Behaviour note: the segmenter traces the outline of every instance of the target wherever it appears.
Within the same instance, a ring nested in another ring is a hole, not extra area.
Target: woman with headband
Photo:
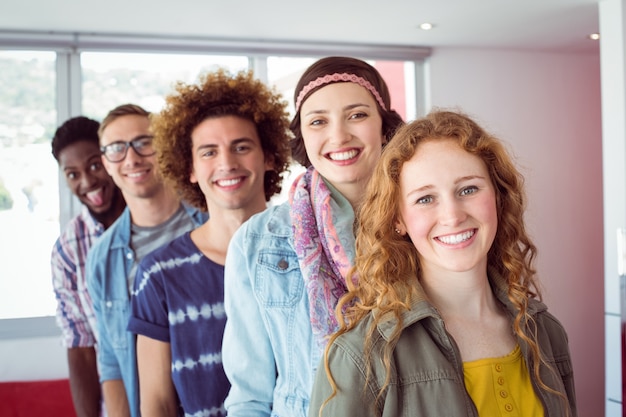
[[[333,311],[337,301],[346,291],[346,277],[354,256],[354,234],[355,212],[384,145],[402,123],[401,117],[391,109],[389,90],[378,71],[364,61],[345,57],[328,57],[315,62],[304,72],[295,89],[296,114],[290,126],[295,137],[292,144],[293,158],[308,169],[292,185],[287,202],[254,216],[238,230],[231,241],[225,266],[225,306],[227,319],[222,352],[225,372],[232,385],[225,404],[229,416],[306,416],[315,373],[329,336],[339,328]]]

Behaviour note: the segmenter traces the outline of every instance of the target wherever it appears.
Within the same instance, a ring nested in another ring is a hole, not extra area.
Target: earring
[[[395,232],[398,234],[402,233],[401,232],[398,228],[395,228]]]

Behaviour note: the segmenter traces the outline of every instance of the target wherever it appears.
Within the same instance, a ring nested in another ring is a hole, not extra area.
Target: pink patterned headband
[[[317,87],[334,82],[350,82],[355,83],[367,89],[374,97],[383,110],[387,110],[383,100],[379,93],[371,83],[365,79],[354,74],[346,73],[336,73],[332,74],[328,74],[318,78],[310,82],[305,86],[302,89],[298,95],[296,102],[296,112],[298,112],[304,98],[309,92]]]

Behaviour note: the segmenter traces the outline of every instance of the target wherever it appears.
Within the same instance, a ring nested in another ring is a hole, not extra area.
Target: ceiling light
[[[598,33],[593,33],[588,36],[590,38],[588,39],[595,40],[599,40],[600,38],[600,34]]]
[[[434,26],[433,24],[426,22],[425,23],[421,23],[419,26],[420,29],[425,30],[431,30]]]

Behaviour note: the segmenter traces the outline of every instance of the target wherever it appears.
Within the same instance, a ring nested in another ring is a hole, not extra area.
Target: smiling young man
[[[177,93],[168,97],[166,109],[154,120],[155,145],[159,151],[159,164],[164,177],[174,183],[185,200],[210,213],[210,219],[201,226],[151,253],[140,262],[132,299],[132,315],[128,328],[136,334],[142,415],[151,417],[184,415],[221,417],[226,415],[223,403],[230,386],[222,367],[221,350],[223,332],[226,319],[224,311],[224,264],[230,239],[239,226],[253,215],[264,210],[269,199],[280,190],[281,175],[287,167],[289,153],[287,129],[288,121],[284,103],[279,95],[272,92],[248,71],[232,75],[225,71],[215,71],[202,78],[199,85],[178,85]]]
[[[126,416],[139,417],[139,398],[134,335],[126,330],[130,311],[130,293],[138,264],[145,255],[204,222],[206,216],[197,210],[183,205],[175,191],[164,183],[159,173],[150,125],[149,113],[137,105],[125,104],[110,111],[101,124],[99,134],[102,155],[101,159],[107,171],[121,190],[127,203],[127,208],[94,246],[87,259],[87,277],[88,289],[93,301],[98,329],[98,364],[106,408],[110,417]]]
[[[57,323],[62,330],[63,342],[67,349],[69,377],[74,407],[78,416],[85,417],[98,416],[101,412],[101,394],[96,363],[95,319],[91,299],[88,293],[84,268],[87,254],[96,240],[118,217],[124,209],[125,203],[120,191],[102,165],[98,134],[99,122],[79,115],[64,122],[56,131],[52,141],[52,153],[56,160],[70,190],[82,204],[81,212],[70,220],[53,247],[51,259],[53,289],[57,300]]]

